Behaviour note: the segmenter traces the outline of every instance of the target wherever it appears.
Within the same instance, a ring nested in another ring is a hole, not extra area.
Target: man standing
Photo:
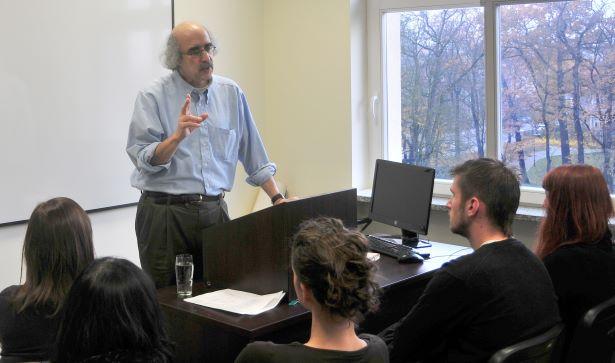
[[[136,215],[136,229],[141,265],[154,280],[157,287],[174,284],[174,259],[176,254],[189,253],[194,257],[195,279],[202,279],[202,230],[214,224],[229,221],[224,193],[232,188],[237,162],[241,161],[248,175],[247,183],[262,187],[275,205],[286,201],[279,192],[273,177],[277,168],[268,158],[243,92],[234,81],[213,74],[216,46],[208,30],[202,25],[186,22],[176,26],[169,36],[164,57],[165,66],[173,71],[138,94],[128,134],[127,152],[135,166],[130,183],[142,192]]]
[[[451,231],[467,238],[475,251],[446,264],[437,272],[416,304],[406,316],[380,334],[389,345],[391,362],[422,360],[458,362],[485,361],[497,350],[544,332],[559,322],[559,317],[554,290],[546,270],[540,260],[519,241],[511,237],[511,225],[519,203],[520,191],[517,176],[501,162],[483,158],[468,161],[453,169],[454,180],[451,189],[452,196],[448,204]]]

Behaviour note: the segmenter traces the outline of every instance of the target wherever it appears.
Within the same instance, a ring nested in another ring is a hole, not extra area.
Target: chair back
[[[520,342],[505,348],[499,350],[490,358],[489,363],[512,363],[510,362],[521,363],[530,362],[535,363],[542,362],[549,363],[551,358],[551,353],[558,337],[563,329],[563,324],[558,324],[547,331],[537,336]]]
[[[588,310],[579,323],[574,332],[566,358],[566,362],[615,362],[615,296]]]

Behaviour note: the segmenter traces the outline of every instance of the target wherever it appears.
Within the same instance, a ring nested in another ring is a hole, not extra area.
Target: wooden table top
[[[218,327],[252,339],[306,319],[310,319],[310,312],[298,304],[290,307],[285,299],[276,308],[254,316],[248,315],[242,315],[214,309],[183,301],[183,299],[177,297],[175,285],[157,290],[158,300],[163,309],[171,309],[190,314],[192,319],[200,320],[204,323],[214,325]],[[377,262],[376,281],[384,289],[395,288],[421,281],[430,278],[432,274],[446,262],[472,252],[470,248],[442,243],[432,242],[432,247],[428,248],[431,257],[420,264],[400,264],[393,258],[382,255]],[[207,288],[203,282],[195,282],[193,289],[193,296],[215,291]]]

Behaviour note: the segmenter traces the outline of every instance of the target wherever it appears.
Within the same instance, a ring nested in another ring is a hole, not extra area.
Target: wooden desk
[[[310,326],[310,313],[300,305],[290,306],[284,301],[276,308],[256,316],[238,315],[185,302],[177,297],[174,286],[158,289],[158,298],[167,322],[168,330],[171,338],[176,344],[176,362],[232,362],[245,345],[256,340],[267,340],[279,343],[288,343],[294,341],[308,341]],[[433,242],[430,251],[433,257],[420,264],[400,264],[394,259],[383,255],[377,263],[376,280],[383,289],[380,311],[367,317],[360,327],[360,332],[377,333],[406,314],[416,301],[434,272],[445,262],[472,251],[459,246]],[[209,291],[203,283],[196,283],[193,291],[195,296]]]

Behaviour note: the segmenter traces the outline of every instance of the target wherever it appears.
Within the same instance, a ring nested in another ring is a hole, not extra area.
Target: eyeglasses
[[[210,55],[214,55],[215,52],[217,48],[214,44],[210,43],[209,43],[204,46],[197,46],[189,49],[186,53],[182,53],[191,56],[196,56],[201,57],[205,52],[209,54]]]

